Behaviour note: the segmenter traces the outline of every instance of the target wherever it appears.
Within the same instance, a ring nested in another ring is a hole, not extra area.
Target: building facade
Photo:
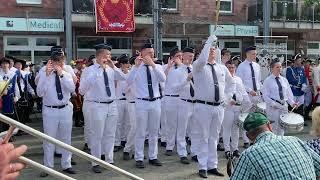
[[[199,50],[204,39],[212,34],[218,35],[220,48],[229,48],[233,54],[243,56],[243,51],[245,47],[256,43],[256,37],[262,35],[263,25],[262,1],[256,0],[221,0],[221,9],[217,27],[215,26],[216,2],[209,0],[163,0],[163,6],[162,10],[163,18],[162,30],[163,36],[163,52],[166,57],[173,46],[178,46],[182,49],[186,46],[193,46]],[[65,47],[64,16],[64,0],[5,0],[0,7],[0,55],[13,55],[37,63],[49,56],[50,47],[54,45],[61,45]],[[109,43],[113,45],[113,54],[117,56],[123,53],[134,54],[147,39],[153,39],[152,0],[135,0],[135,13],[136,31],[131,33],[96,33],[95,20],[94,0],[72,0],[72,53],[73,58],[85,58],[94,53],[94,45],[98,43]],[[302,0],[284,0],[282,1],[272,1],[271,8],[270,27],[272,36],[288,36],[286,41],[289,57],[299,51],[311,57],[318,57],[320,46],[320,7],[316,6],[310,7],[305,6]],[[283,43],[280,39],[271,43]]]

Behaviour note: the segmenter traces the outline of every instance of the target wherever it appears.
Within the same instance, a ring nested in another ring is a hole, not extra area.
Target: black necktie
[[[109,85],[108,77],[107,73],[105,69],[103,69],[104,80],[105,84],[106,92],[109,97],[111,96],[111,93]]]
[[[160,97],[162,98],[163,97],[162,93],[162,89],[160,83],[159,84],[159,89]]]
[[[252,77],[253,85],[253,90],[256,91],[257,91],[257,87],[255,77],[254,68],[253,70],[253,65],[254,64],[250,63]]]
[[[177,69],[178,67],[178,65],[176,64],[174,64],[174,68]]]
[[[150,98],[154,98],[154,94],[153,90],[152,83],[151,73],[148,65],[144,65],[146,66],[147,80],[148,86],[149,96]]]
[[[212,75],[214,84],[215,94],[215,101],[218,102],[219,102],[219,95],[220,97],[219,92],[219,85],[216,73],[214,67],[215,64],[209,64],[209,63],[207,64],[211,66]]]
[[[194,90],[191,83],[190,84],[190,93],[191,97],[194,97]],[[187,67],[188,74],[192,73],[191,72],[190,67]],[[191,80],[193,83],[193,78]]]
[[[62,101],[63,97],[61,86],[60,80],[59,76],[55,70],[55,81],[57,96],[60,101],[61,99]]]
[[[235,102],[236,100],[236,94],[233,94],[232,98]]]
[[[281,100],[285,99],[284,98],[282,86],[280,82],[279,77],[277,77],[275,78],[278,86],[279,94]]]

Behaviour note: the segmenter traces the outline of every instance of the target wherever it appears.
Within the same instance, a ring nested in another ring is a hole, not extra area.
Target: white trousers
[[[117,124],[118,115],[117,106],[116,102],[109,104],[90,102],[89,101],[89,105],[91,110],[91,115],[92,119],[90,119],[91,123],[90,122],[90,127],[92,130],[92,136],[90,137],[91,145],[91,154],[96,157],[100,159],[102,154],[105,154],[105,161],[109,163],[113,163],[113,153],[115,137],[115,133]],[[92,167],[96,165],[95,163],[92,163]]]
[[[50,108],[45,106],[43,106],[42,116],[43,114],[43,129],[45,134],[54,138],[56,138],[58,133],[60,136],[60,141],[61,141],[67,144],[71,145],[72,124],[73,122],[72,118],[73,114],[73,106],[70,102],[69,105],[61,109],[54,108]],[[54,157],[55,145],[50,143],[46,141],[43,142],[44,156],[44,165],[48,167],[53,168],[54,166]],[[61,149],[62,158],[61,161],[61,165],[62,169],[66,169],[71,167],[71,159],[72,153],[64,149]]]
[[[118,114],[117,126],[115,140],[115,146],[119,146],[121,145],[121,141],[126,141],[126,139],[128,132],[129,120],[128,115],[129,117],[128,108],[128,102],[125,100],[117,100]]]
[[[161,142],[166,142],[167,140],[167,127],[166,129],[167,120],[166,111],[164,110],[166,105],[165,100],[165,98],[162,98],[161,101],[161,109],[162,109],[161,113],[161,117],[160,121],[161,125],[160,129],[159,133],[160,131]]]
[[[174,147],[176,142],[177,134],[177,129],[180,128],[178,124],[178,104],[180,101],[179,97],[165,97],[166,105],[164,110],[165,110],[167,118],[167,143],[166,150],[173,150]],[[181,124],[180,125],[181,127]]]
[[[91,113],[92,115],[90,108],[89,110],[90,106],[89,104],[88,106],[88,101],[84,101],[83,104],[83,109],[82,107],[84,119],[84,136],[85,144],[86,142],[91,149],[91,142],[89,140],[91,128],[90,127],[90,121],[91,117],[90,119]]]
[[[161,103],[159,99],[155,101],[149,102],[151,101],[138,100],[138,98],[135,102],[136,112],[136,125],[135,148],[135,160],[138,161],[143,161],[144,157],[144,143],[146,135],[146,132],[148,132],[148,136],[149,152],[148,150],[149,159],[152,160],[157,159],[158,149],[158,134],[160,125],[161,107]]]
[[[128,133],[127,140],[126,144],[124,148],[124,152],[129,152],[129,153],[134,151],[134,146],[136,130],[136,120],[135,107],[135,103],[130,103],[128,104],[129,120],[129,129]]]
[[[288,113],[288,109],[286,105],[285,108],[281,109],[274,108],[270,106],[267,105],[266,111],[268,119],[275,122],[272,125],[272,131],[277,135],[281,135],[283,136],[285,131],[280,125],[280,115]]]
[[[179,100],[178,113],[177,134],[177,151],[180,157],[185,157],[187,156],[186,143],[185,139],[186,135],[187,128],[189,123],[192,116],[194,104],[192,103],[181,100]]]
[[[218,162],[217,148],[217,144],[219,139],[219,134],[221,126],[224,116],[224,108],[221,106],[213,106],[202,104],[196,103],[194,110],[194,116],[196,120],[197,126],[200,126],[200,132],[199,151],[198,155],[199,169],[207,170],[210,169],[217,168]]]
[[[236,107],[231,107],[229,106],[225,108],[224,117],[223,124],[222,122],[223,132],[223,139],[225,151],[225,152],[228,151],[234,152],[232,151],[238,150],[239,134],[239,128],[236,124],[236,122],[239,118],[240,111],[241,110]],[[230,141],[231,138],[231,143]]]

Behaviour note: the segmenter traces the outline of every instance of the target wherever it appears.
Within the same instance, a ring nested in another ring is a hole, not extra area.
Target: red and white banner
[[[96,31],[99,32],[132,32],[135,30],[134,13],[134,0],[95,0],[96,22]]]

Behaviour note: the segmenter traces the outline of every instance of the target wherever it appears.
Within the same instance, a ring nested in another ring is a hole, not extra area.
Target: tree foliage
[[[305,5],[308,6],[316,5],[320,5],[320,0],[305,0]]]

